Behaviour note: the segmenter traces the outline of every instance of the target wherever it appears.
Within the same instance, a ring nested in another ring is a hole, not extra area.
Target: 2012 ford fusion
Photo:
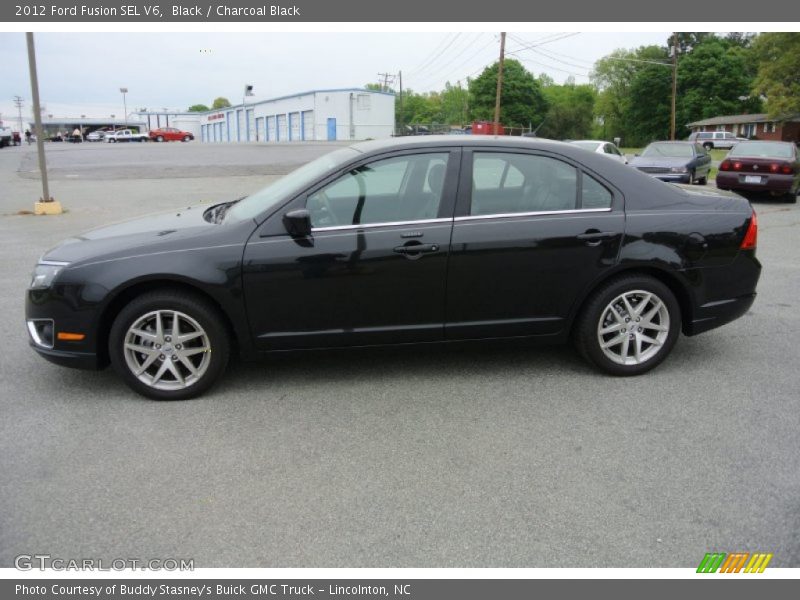
[[[249,197],[115,224],[69,239],[44,254],[35,268],[25,304],[31,346],[43,357],[61,365],[98,369],[110,364],[132,389],[154,399],[182,399],[200,395],[219,379],[233,353],[250,360],[277,351],[397,344],[443,343],[494,338],[519,338],[552,343],[574,342],[588,362],[613,375],[641,375],[666,359],[681,333],[694,336],[742,316],[753,303],[761,268],[756,256],[757,218],[748,201],[732,193],[667,185],[640,172],[569,144],[534,139],[479,136],[429,136],[358,143],[313,161]]]

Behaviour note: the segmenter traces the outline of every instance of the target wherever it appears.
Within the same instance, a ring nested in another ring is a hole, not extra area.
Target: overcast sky
[[[499,49],[499,34],[478,32],[438,33],[93,33],[36,33],[36,43],[41,101],[54,116],[122,116],[121,87],[128,87],[127,104],[129,113],[139,108],[184,110],[194,103],[210,104],[216,96],[226,96],[233,104],[240,103],[244,84],[253,84],[256,101],[315,89],[358,87],[378,80],[378,73],[403,71],[403,86],[421,92],[441,89],[448,80],[452,83],[474,75],[496,59]],[[537,75],[544,72],[560,83],[572,74],[578,83],[586,83],[593,62],[615,49],[666,43],[669,33],[526,33],[509,33],[506,50]],[[24,114],[30,114],[30,88],[25,40],[23,33],[0,33],[0,113],[5,122],[17,117],[12,97],[19,94],[25,100]]]

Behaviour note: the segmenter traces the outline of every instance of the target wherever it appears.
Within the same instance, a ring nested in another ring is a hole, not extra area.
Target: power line
[[[423,69],[427,68],[437,61],[453,44],[460,36],[462,32],[456,32],[454,36],[447,45],[440,50],[438,48],[434,51],[430,57],[415,69],[408,72],[413,73],[417,73]]]
[[[422,88],[426,87],[430,82],[439,80],[441,78],[439,74],[447,68],[466,53],[470,48],[465,47],[449,61],[440,66],[440,68],[434,70],[425,77],[421,79],[422,84],[419,86]],[[487,48],[495,43],[494,37],[488,43],[480,47],[477,51],[473,53],[465,60],[459,63],[457,67],[451,67],[450,72],[455,71],[471,61]],[[469,45],[477,41],[483,34],[479,33],[477,37],[475,37]]]

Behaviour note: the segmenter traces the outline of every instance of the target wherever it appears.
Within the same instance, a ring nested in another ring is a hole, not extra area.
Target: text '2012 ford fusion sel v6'
[[[35,270],[25,304],[32,348],[56,364],[99,369],[110,363],[133,389],[154,399],[190,398],[204,392],[220,377],[233,350],[247,360],[275,351],[506,338],[561,342],[573,340],[587,361],[613,375],[643,374],[666,358],[681,332],[691,336],[735,320],[751,307],[761,267],[755,256],[757,221],[749,202],[733,193],[684,190],[569,144],[527,138],[428,136],[362,143],[327,154],[244,199],[143,218],[95,230],[66,241],[45,253]]]

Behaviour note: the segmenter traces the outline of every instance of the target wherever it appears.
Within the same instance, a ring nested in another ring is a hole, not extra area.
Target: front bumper
[[[105,367],[104,362],[94,353],[50,349],[39,346],[31,340],[30,345],[38,354],[50,362],[62,366],[73,368],[88,370],[99,370]]]
[[[68,367],[95,370],[104,368],[108,364],[107,354],[98,348],[99,330],[99,305],[84,301],[82,286],[57,285],[52,289],[27,291],[25,312],[27,329],[31,347],[41,356],[51,362]],[[51,322],[51,329],[45,339],[38,339],[30,326],[32,322]],[[79,333],[85,336],[82,340],[58,340],[58,334],[62,332]]]
[[[653,173],[645,171],[640,169],[641,172],[652,177],[666,182],[675,183],[690,183],[690,173]]]

